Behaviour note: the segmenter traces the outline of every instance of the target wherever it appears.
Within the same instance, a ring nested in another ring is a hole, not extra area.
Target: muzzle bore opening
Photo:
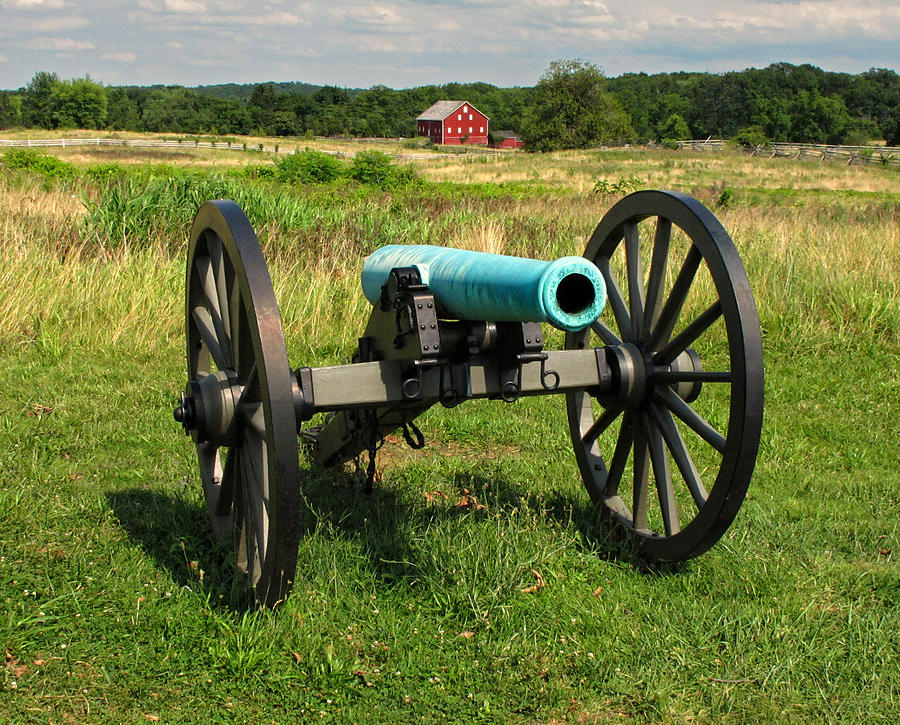
[[[589,278],[582,273],[574,273],[564,276],[557,287],[556,299],[560,309],[567,314],[578,314],[589,308],[594,303],[596,295],[594,286]]]

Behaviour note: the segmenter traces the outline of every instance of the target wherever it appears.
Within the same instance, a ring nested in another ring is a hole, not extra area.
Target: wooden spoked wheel
[[[566,395],[570,432],[582,479],[594,503],[623,529],[640,554],[652,560],[678,561],[696,556],[715,544],[731,523],[743,501],[754,466],[761,430],[763,403],[763,368],[760,326],[747,276],[731,238],[709,210],[696,200],[677,192],[641,191],[622,199],[603,217],[583,253],[598,266],[607,284],[608,306],[590,329],[566,335],[566,348],[603,347],[613,370],[613,392],[599,396],[583,391]]]
[[[256,235],[242,210],[233,202],[223,200],[206,203],[196,215],[191,232],[186,276],[186,318],[188,385],[175,415],[195,442],[202,485],[213,530],[219,538],[233,532],[237,568],[262,604],[273,607],[287,595],[295,573],[299,535],[299,482],[298,449],[292,391],[292,377],[273,288]]]

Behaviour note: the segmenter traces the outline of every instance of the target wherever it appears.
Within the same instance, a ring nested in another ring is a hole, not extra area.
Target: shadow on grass
[[[466,517],[486,515],[512,518],[523,510],[536,512],[553,526],[577,529],[582,546],[605,561],[624,563],[640,572],[658,575],[677,574],[683,568],[675,564],[658,564],[642,558],[614,526],[605,525],[586,497],[575,501],[557,491],[539,495],[509,481],[458,472],[453,483],[460,496],[458,502],[442,499],[431,504],[403,498],[389,488],[376,488],[372,494],[363,493],[346,474],[310,469],[301,471],[306,505],[301,513],[301,537],[313,534],[353,540],[365,553],[376,576],[388,586],[416,580],[434,566],[422,552],[421,540],[433,527],[458,522],[460,535],[465,535]],[[147,489],[132,489],[107,493],[108,502],[127,535],[179,585],[207,596],[211,605],[239,611],[255,606],[235,575],[231,542],[218,543],[213,540],[205,509],[182,498]]]
[[[242,589],[235,585],[233,573],[233,557],[230,542],[218,543],[214,541],[205,509],[199,505],[149,489],[130,489],[106,493],[107,500],[125,532],[160,568],[167,571],[178,586],[186,587],[207,597],[211,605],[237,610],[248,609],[253,603]]]
[[[430,505],[424,499],[419,503],[400,496],[389,488],[376,487],[373,493],[367,495],[352,483],[350,476],[313,470],[305,472],[303,486],[308,508],[304,532],[309,534],[318,528],[320,533],[352,540],[367,554],[374,572],[384,581],[391,583],[420,576],[427,564],[417,549],[416,541],[435,528],[464,517],[486,515],[513,518],[523,510],[538,512],[551,526],[577,530],[582,547],[603,560],[626,564],[641,573],[664,576],[678,574],[684,569],[682,564],[649,561],[640,554],[619,527],[604,521],[585,495],[577,501],[557,491],[546,494],[537,494],[509,481],[457,472],[452,482],[459,493],[458,503],[436,496]],[[462,522],[458,531],[465,536]]]

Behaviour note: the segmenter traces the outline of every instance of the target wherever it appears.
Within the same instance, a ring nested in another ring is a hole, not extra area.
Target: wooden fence
[[[146,148],[213,149],[235,151],[250,151],[280,154],[295,154],[298,148],[291,146],[238,143],[228,141],[212,142],[184,139],[121,139],[96,137],[92,138],[23,139],[9,140],[0,139],[0,147],[51,147],[112,146]],[[753,156],[784,157],[825,161],[840,161],[847,164],[900,165],[900,147],[872,146],[847,146],[774,142],[764,146],[742,147],[743,151]],[[727,147],[729,142],[720,139],[678,141],[679,148],[686,148],[696,151],[721,151]],[[394,154],[393,158],[403,161],[422,160],[434,160],[447,158],[449,154],[439,153]],[[494,149],[467,149],[462,157],[473,160],[478,156],[500,156],[507,152]],[[339,157],[352,157],[356,153],[328,150],[324,152]]]
[[[775,142],[763,146],[741,147],[743,151],[753,156],[782,157],[798,159],[809,159],[821,161],[840,161],[848,165],[862,164],[883,165],[900,165],[900,147],[874,146],[853,146]],[[720,151],[727,147],[728,142],[721,139],[707,139],[703,140],[691,140],[679,142],[679,148],[688,148],[695,151]]]
[[[299,152],[295,146],[239,143],[230,141],[210,142],[187,139],[166,140],[162,139],[121,139],[96,137],[92,138],[20,139],[8,140],[0,139],[0,147],[19,147],[26,148],[56,147],[113,146],[143,148],[210,149],[237,151],[249,151],[280,154],[293,154]],[[390,155],[395,159],[402,161],[425,160],[435,160],[457,155],[452,153],[400,153]],[[477,156],[498,156],[508,152],[494,149],[477,149],[467,146],[465,152],[458,155],[473,160]],[[328,150],[320,150],[324,153],[340,157],[353,157],[357,153]],[[383,141],[383,139],[366,139],[370,142]]]

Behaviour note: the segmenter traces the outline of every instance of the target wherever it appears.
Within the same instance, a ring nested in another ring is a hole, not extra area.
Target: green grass
[[[776,722],[896,722],[900,716],[900,472],[900,328],[895,271],[900,256],[895,228],[862,211],[869,200],[849,195],[810,199],[799,211],[750,197],[750,187],[736,187],[737,205],[721,213],[745,257],[766,333],[767,409],[760,456],[747,501],[720,545],[687,565],[649,571],[606,537],[579,484],[561,400],[546,397],[506,405],[488,401],[429,411],[420,421],[430,445],[417,453],[390,442],[381,453],[382,481],[368,498],[337,474],[305,469],[303,528],[294,593],[277,613],[257,612],[232,585],[228,548],[212,543],[191,447],[170,416],[185,374],[181,327],[183,246],[190,203],[174,205],[161,189],[143,219],[161,222],[151,236],[137,224],[133,238],[85,221],[69,186],[41,190],[45,181],[6,175],[1,223],[5,261],[0,276],[0,627],[7,660],[0,683],[0,711],[9,722],[248,722]],[[396,235],[407,241],[471,238],[549,256],[582,243],[603,210],[595,195],[536,189],[515,197],[445,194],[440,186],[399,193],[247,185],[242,192],[314,220],[291,228],[277,212],[262,225],[293,363],[314,365],[344,359],[365,321],[355,276],[365,246]],[[88,179],[74,191],[99,204],[106,187]],[[830,204],[853,220],[837,226],[820,215]],[[484,509],[456,504],[471,495]],[[39,199],[34,211],[20,200]]]

